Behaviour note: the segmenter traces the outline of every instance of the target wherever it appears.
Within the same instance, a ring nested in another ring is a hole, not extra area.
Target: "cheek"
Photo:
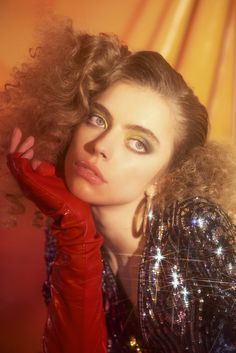
[[[65,164],[65,172],[69,171],[71,169],[73,161],[80,157],[81,152],[83,149],[83,147],[82,146],[86,143],[84,142],[83,141],[83,137],[84,135],[80,133],[80,129],[78,128],[76,132],[74,133],[73,137],[66,154],[65,161],[64,166]]]
[[[76,179],[75,175],[75,171],[73,165],[73,164],[76,159],[77,154],[78,156],[78,149],[73,140],[72,141],[67,151],[65,158],[64,165],[64,169],[65,181],[67,186],[72,193],[75,194],[75,187],[74,187]]]
[[[122,189],[121,192],[123,195],[127,193],[127,195],[138,195],[144,194],[147,188],[156,181],[158,181],[158,179],[165,171],[167,167],[172,154],[172,150],[170,146],[166,146],[166,150],[160,150],[157,156],[154,159],[153,157],[147,160],[143,159],[143,163],[135,163],[129,167],[125,169],[120,170],[114,180],[114,188],[116,184],[121,186]]]
[[[71,144],[68,149],[66,154],[64,164],[64,168],[65,176],[69,175],[71,174],[71,170],[72,166],[71,166],[74,154],[74,150],[72,144]]]
[[[118,193],[136,196],[140,195],[144,193],[146,189],[153,180],[157,174],[158,165],[158,161],[149,160],[151,161],[146,161],[139,163],[131,163],[125,167],[123,164],[121,168],[117,168],[113,170],[113,177],[111,178],[111,182],[110,187],[111,185],[114,190],[118,189]]]

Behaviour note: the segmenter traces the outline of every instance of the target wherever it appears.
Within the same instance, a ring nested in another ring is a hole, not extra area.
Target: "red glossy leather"
[[[52,298],[48,308],[48,315],[43,342],[44,353],[107,353],[106,329],[102,301],[102,263],[100,249],[102,242],[101,236],[97,234],[89,206],[70,193],[66,187],[62,178],[56,175],[54,165],[44,162],[34,171],[31,166],[29,160],[22,158],[19,153],[8,154],[8,165],[26,196],[34,202],[43,213],[52,217],[55,221],[52,227],[52,233],[58,240],[58,255],[54,263],[51,280],[51,290]]]

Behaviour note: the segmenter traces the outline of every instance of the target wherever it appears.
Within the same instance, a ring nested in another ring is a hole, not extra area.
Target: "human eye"
[[[149,144],[144,140],[139,138],[133,137],[134,138],[130,138],[127,143],[130,149],[131,149],[138,153],[144,154],[149,152],[150,150]]]
[[[88,117],[86,121],[88,123],[86,124],[92,125],[99,128],[106,129],[108,126],[107,120],[103,117],[102,116],[95,113],[91,113]]]

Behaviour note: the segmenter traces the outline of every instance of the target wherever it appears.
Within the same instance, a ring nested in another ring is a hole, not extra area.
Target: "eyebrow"
[[[150,138],[154,139],[157,144],[160,144],[159,140],[156,136],[151,130],[139,125],[133,124],[127,124],[126,123],[125,128],[132,130],[138,131],[143,133],[150,137]],[[113,116],[111,114],[107,108],[101,104],[97,102],[93,101],[91,104],[91,107],[97,108],[107,116],[108,116],[109,120],[113,122],[114,120]]]

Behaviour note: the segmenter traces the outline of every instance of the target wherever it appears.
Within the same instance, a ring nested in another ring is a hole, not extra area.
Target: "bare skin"
[[[140,237],[137,237],[135,242],[132,246],[122,247],[123,242],[121,238],[120,245],[114,246],[112,240],[107,240],[107,249],[110,255],[110,264],[113,271],[116,275],[119,270],[119,276],[121,280],[123,286],[129,297],[134,305],[136,306],[137,300],[137,281],[138,269],[140,260],[140,256],[138,256],[142,248],[142,244],[140,241]],[[40,165],[41,161],[33,158],[34,154],[34,149],[33,149],[35,141],[34,137],[32,136],[27,137],[23,142],[22,139],[22,133],[19,128],[15,128],[12,134],[10,142],[9,151],[7,152],[12,153],[17,152],[21,154],[25,158],[29,159],[31,162],[32,168],[35,169]],[[126,226],[121,226],[118,230],[122,230],[122,234],[126,235],[130,228]],[[100,225],[100,231],[104,229],[100,223]],[[114,254],[120,254],[116,256]]]
[[[173,152],[177,126],[176,112],[172,104],[155,91],[148,87],[141,86],[135,83],[119,81],[109,87],[94,98],[90,105],[90,110],[88,114],[76,129],[66,155],[64,167],[67,186],[74,195],[91,205],[94,218],[98,231],[103,235],[106,249],[110,256],[110,264],[113,271],[119,278],[127,294],[135,306],[137,302],[137,284],[138,278],[137,273],[143,247],[142,234],[134,226],[134,222],[140,230],[143,220],[143,212],[138,213],[137,210],[144,199],[149,189],[165,169]],[[76,172],[76,164],[82,160],[89,163],[98,168],[105,180],[98,185],[91,182]]]
[[[142,227],[143,216],[137,217],[137,210],[159,172],[164,170],[170,159],[173,151],[177,125],[175,113],[170,105],[153,90],[133,84],[118,82],[100,94],[92,105],[90,115],[78,125],[74,134],[65,159],[65,180],[68,188],[75,196],[91,205],[95,223],[98,231],[103,235],[105,247],[110,257],[110,263],[112,270],[119,278],[129,298],[135,307],[137,306],[137,293],[138,269],[144,244],[142,232],[138,232]],[[24,158],[30,159],[34,170],[41,162],[33,158],[34,154],[34,137],[30,136],[22,142],[22,133],[17,127],[13,132],[9,152],[20,152]],[[106,180],[98,185],[77,173],[76,165],[81,160],[89,163],[98,169]]]

